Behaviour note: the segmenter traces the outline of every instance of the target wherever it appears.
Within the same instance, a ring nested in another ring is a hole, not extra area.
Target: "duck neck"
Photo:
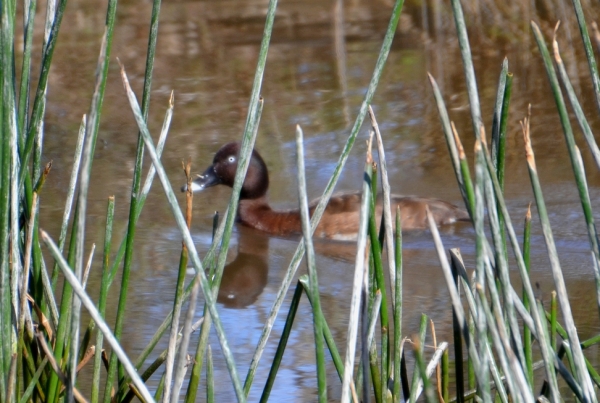
[[[275,211],[270,207],[266,195],[259,198],[253,199],[244,199],[240,200],[237,215],[238,221],[245,225],[255,228],[268,233],[279,235],[288,235],[301,232],[301,222],[297,211]]]

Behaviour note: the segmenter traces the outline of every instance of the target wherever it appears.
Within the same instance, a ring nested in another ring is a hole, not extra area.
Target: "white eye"
[[[228,162],[231,163],[235,162],[235,158],[234,156],[230,156],[229,158],[228,156]]]

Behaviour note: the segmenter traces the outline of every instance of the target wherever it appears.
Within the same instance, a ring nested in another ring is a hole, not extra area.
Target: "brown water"
[[[275,207],[290,208],[297,205],[294,128],[297,123],[304,128],[309,197],[320,195],[335,166],[368,85],[390,12],[390,4],[357,0],[344,5],[344,14],[335,14],[332,2],[282,2],[279,8],[262,91],[265,103],[257,145],[271,171],[270,201]],[[149,125],[152,133],[158,135],[171,90],[175,92],[175,112],[163,160],[174,189],[182,185],[181,161],[190,158],[197,173],[206,167],[222,143],[241,139],[263,25],[266,1],[233,2],[183,1],[163,3],[154,77]],[[518,229],[532,199],[518,121],[525,116],[528,102],[533,105],[533,142],[545,196],[579,332],[584,339],[598,332],[593,276],[587,236],[560,125],[537,48],[528,34],[498,35],[494,42],[481,35],[491,29],[486,19],[476,21],[472,32],[474,60],[485,122],[489,131],[500,65],[506,55],[514,76],[507,155],[506,200]],[[373,104],[384,137],[392,188],[397,193],[433,196],[461,204],[426,72],[431,72],[439,84],[468,152],[473,146],[467,96],[452,20],[444,13],[428,18],[430,38],[422,33],[421,7],[407,6]],[[70,0],[51,71],[44,149],[45,159],[55,161],[42,198],[41,226],[57,238],[80,118],[88,111],[104,18],[103,6],[84,0]],[[117,206],[114,240],[119,243],[126,226],[137,130],[118,75],[117,57],[124,63],[135,91],[141,91],[151,2],[131,0],[119,4],[111,67],[90,190],[88,243],[103,244],[103,227],[107,196],[115,194]],[[274,238],[238,226],[232,242],[231,262],[223,280],[219,309],[241,377],[245,375],[256,344],[298,240]],[[172,307],[181,239],[160,186],[156,184],[148,199],[137,230],[134,262],[123,345],[133,358],[138,354]],[[405,233],[404,310],[404,334],[416,334],[422,312],[435,321],[438,340],[449,340],[451,319],[447,291],[428,231]],[[309,305],[304,299],[272,394],[272,401],[314,401],[316,388],[312,326]],[[346,335],[354,251],[352,246],[320,242],[317,262],[323,309],[339,346],[343,346]],[[224,211],[231,190],[215,187],[195,197],[193,233],[199,251],[209,248],[213,211]],[[539,284],[539,294],[546,302],[554,288],[537,217],[533,214],[532,280]],[[356,190],[361,184],[367,129],[364,125],[336,190]],[[468,224],[443,229],[445,247],[460,247],[469,267],[473,268],[473,231]],[[283,325],[291,293],[279,316],[249,399],[257,402]],[[579,58],[569,69],[582,82],[578,88],[593,126],[599,128],[585,63]],[[218,402],[235,400],[216,337],[213,341]],[[600,177],[578,132],[593,202],[600,196]],[[97,256],[90,284],[92,297],[97,291],[100,262]],[[337,379],[332,370],[329,382],[332,400],[340,395]],[[119,285],[115,284],[110,308],[115,309]],[[598,353],[587,355],[597,365]]]

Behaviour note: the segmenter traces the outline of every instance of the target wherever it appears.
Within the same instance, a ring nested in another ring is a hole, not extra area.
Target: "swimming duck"
[[[273,210],[268,203],[267,194],[269,183],[268,169],[263,159],[257,151],[253,150],[246,177],[241,190],[238,211],[238,221],[243,224],[277,236],[286,236],[294,234],[301,234],[301,217],[298,209],[279,211]],[[424,229],[428,227],[426,216],[427,205],[438,226],[470,220],[468,213],[456,206],[443,200],[413,196],[401,196],[393,195],[391,199],[392,211],[399,205],[401,212],[403,230]],[[315,237],[337,240],[354,240],[358,234],[361,192],[353,193],[341,193],[332,195],[314,234]],[[241,143],[231,142],[222,146],[215,155],[212,164],[192,182],[192,191],[197,192],[216,185],[233,186]],[[382,204],[380,199],[377,205],[377,217],[381,217]],[[311,202],[309,207],[311,216],[317,204],[318,200]],[[188,185],[184,185],[181,190],[186,191]]]

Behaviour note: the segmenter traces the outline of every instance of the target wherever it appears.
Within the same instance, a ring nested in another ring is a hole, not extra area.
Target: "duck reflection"
[[[269,243],[271,236],[261,231],[242,225],[237,225],[238,243],[236,256],[225,266],[217,300],[227,308],[238,309],[252,305],[262,293],[267,283],[269,267]],[[324,240],[316,240],[313,245],[317,254],[336,260],[352,262],[356,254],[356,244],[352,242],[344,242]],[[293,236],[285,239],[301,242],[301,237]]]
[[[254,303],[263,291],[267,283],[268,273],[269,237],[259,231],[242,226],[237,226],[238,234],[238,247],[237,254],[233,260],[225,266],[218,294],[217,300],[226,307],[235,309],[244,308]]]
[[[269,268],[269,241],[273,237],[259,230],[242,225],[237,225],[237,249],[235,257],[225,266],[217,300],[226,307],[234,309],[246,308],[256,302],[267,284]],[[356,257],[356,243],[335,241],[324,239],[314,239],[313,245],[316,254],[323,257],[352,264]],[[423,251],[431,251],[433,247],[430,234],[426,231],[414,231],[404,236],[410,245],[403,249],[403,257],[405,264],[410,263],[418,265],[423,258]],[[456,243],[460,244],[464,236],[470,236],[470,223],[462,223],[445,229],[444,234],[448,236],[454,235],[453,239],[449,240],[449,245]],[[301,236],[293,236],[278,239],[285,239],[291,241],[294,249],[301,240]],[[301,267],[306,266],[303,262]]]

